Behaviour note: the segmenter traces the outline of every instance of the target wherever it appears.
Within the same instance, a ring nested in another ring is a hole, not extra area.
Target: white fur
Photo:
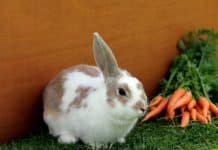
[[[140,94],[144,91],[139,91],[136,86],[139,81],[135,78],[130,77],[125,75],[117,82],[122,83],[128,83],[129,86],[133,95],[133,99],[125,106],[116,100],[115,101],[115,108],[111,108],[107,102],[106,87],[102,73],[99,77],[91,77],[83,73],[79,72],[72,72],[64,75],[66,80],[63,85],[64,85],[64,94],[62,98],[62,102],[60,106],[61,113],[56,118],[52,118],[50,115],[44,116],[45,121],[49,127],[51,134],[59,137],[59,142],[64,143],[75,143],[79,139],[88,144],[93,145],[99,145],[107,143],[112,143],[118,141],[122,143],[125,141],[125,137],[130,131],[134,126],[137,121],[137,118],[143,113],[134,111],[131,106],[136,102],[136,100],[140,99]],[[75,92],[76,88],[81,85],[95,88],[96,90],[90,93],[83,101],[87,103],[87,108],[72,109],[68,112],[66,112],[70,104],[76,95]]]

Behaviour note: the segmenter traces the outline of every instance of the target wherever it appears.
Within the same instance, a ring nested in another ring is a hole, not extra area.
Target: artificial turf
[[[116,149],[135,150],[195,150],[212,150],[218,149],[218,120],[213,120],[213,123],[209,124],[200,124],[193,121],[188,128],[184,129],[180,128],[177,123],[167,122],[164,120],[152,120],[154,121],[149,121],[145,123],[138,123],[136,126],[128,136],[125,144],[119,144],[117,143],[112,146],[111,147],[107,145],[101,148],[102,150],[105,149],[118,150]],[[0,150],[81,150],[92,149],[92,148],[80,142],[76,144],[64,145],[58,143],[56,138],[49,135],[47,131],[43,130],[37,134],[33,134],[29,135],[23,139],[18,140],[6,145],[1,145]]]

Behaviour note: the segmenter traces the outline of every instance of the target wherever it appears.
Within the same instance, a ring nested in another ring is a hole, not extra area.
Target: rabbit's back
[[[44,100],[44,108],[46,112],[50,112],[54,113],[59,112],[68,112],[73,108],[79,108],[83,107],[84,108],[88,106],[89,101],[86,100],[95,93],[99,91],[98,90],[103,88],[104,84],[104,79],[102,73],[99,68],[95,66],[85,65],[78,65],[64,70],[53,79],[47,86],[44,92],[43,98]]]

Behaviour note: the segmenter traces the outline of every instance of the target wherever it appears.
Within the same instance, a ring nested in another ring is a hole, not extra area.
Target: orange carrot
[[[175,117],[175,112],[176,111],[172,110],[168,112],[167,113],[168,119],[171,120]]]
[[[190,113],[188,111],[185,111],[182,113],[182,117],[180,127],[184,128],[188,126],[190,118]]]
[[[183,96],[175,103],[174,108],[175,109],[176,109],[185,105],[189,103],[192,98],[192,95],[190,91],[187,91],[184,96]]]
[[[181,107],[180,108],[181,113],[182,113],[186,110],[187,106],[188,105],[184,105]]]
[[[211,122],[211,113],[212,112],[208,111],[206,118],[208,122]]]
[[[153,106],[148,109],[151,111],[155,109],[157,108],[154,106]]]
[[[174,109],[173,109],[175,104],[177,101],[177,100],[181,98],[185,93],[186,92],[184,88],[178,88],[178,90],[177,88],[171,96],[168,103],[167,109],[167,113],[168,119],[172,119],[171,120],[174,118],[175,114]]]
[[[203,114],[203,112],[201,107],[197,104],[196,107],[197,112],[201,114],[202,116]]]
[[[155,106],[159,104],[163,98],[163,97],[159,95],[157,96],[151,100],[150,105],[149,103],[149,107],[151,107]]]
[[[194,107],[193,110],[192,108],[190,112],[191,118],[194,122],[195,120],[196,122],[197,111]]]
[[[211,115],[207,115],[207,120],[210,124],[212,120],[211,118]]]
[[[151,111],[146,115],[142,121],[143,123],[143,121],[147,121],[147,120],[157,116],[159,114],[166,108],[168,102],[167,98],[164,98],[161,102],[156,108],[157,109],[155,109]]]
[[[196,105],[196,100],[192,99],[188,104],[187,107],[190,112]]]
[[[202,112],[205,117],[206,117],[209,110],[209,102],[206,98],[201,96],[200,98],[199,96],[198,104],[202,107],[202,111],[204,112]]]
[[[198,121],[202,123],[208,123],[208,122],[205,116],[204,116],[200,113],[198,111],[196,117],[197,121]]]
[[[180,99],[185,93],[186,92],[185,89],[181,88],[179,88],[176,90],[175,91],[171,96],[169,100],[167,108],[167,112],[169,112],[174,109],[172,107],[174,106],[178,99]]]
[[[211,111],[212,112],[216,115],[217,119],[218,117],[218,108],[214,103],[210,102],[209,103],[209,108]]]

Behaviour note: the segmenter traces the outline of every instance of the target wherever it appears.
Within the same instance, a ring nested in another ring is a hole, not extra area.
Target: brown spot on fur
[[[127,83],[123,83],[125,84],[122,84],[118,87],[124,89],[128,97],[132,96],[131,95],[131,92],[129,87]]]
[[[64,93],[64,90],[62,86],[63,86],[66,79],[64,77],[66,74],[71,72],[76,71],[82,72],[92,77],[96,77],[100,75],[101,71],[96,66],[82,65],[76,65],[78,66],[73,66],[63,70],[52,80],[49,83],[46,87],[44,91],[43,96],[44,110],[48,112],[50,112],[53,114],[57,114],[53,112],[60,112],[59,107],[61,103],[62,97]]]
[[[76,65],[76,69],[75,67],[76,71],[78,71],[84,73],[87,75],[88,75],[92,77],[98,77],[99,76],[101,72],[100,71],[97,67],[93,66],[83,65],[78,65],[77,67]]]
[[[123,96],[119,96],[118,99],[121,103],[125,105],[128,101],[128,98]]]
[[[107,101],[108,103],[108,104],[112,107],[116,106],[115,105],[114,101],[110,98],[109,97]]]
[[[113,100],[114,98],[115,100],[116,94],[116,85],[117,87],[116,83],[117,85],[116,81],[115,84],[113,80],[112,82],[107,85],[107,99],[108,97],[107,101],[110,106],[113,107],[115,106],[115,104]]]
[[[125,105],[128,101],[129,97],[130,99],[131,93],[131,92],[128,86],[128,84],[118,84],[118,79],[114,79],[109,83],[107,85],[107,90],[108,88],[107,95],[108,99],[107,102],[108,102],[110,106],[114,107],[115,105],[114,101],[112,100],[115,99],[117,98],[119,102],[120,101],[123,104]],[[123,88],[125,91],[127,95],[125,96],[118,95],[117,91],[118,89],[119,88]]]
[[[141,101],[143,100],[136,102],[134,106],[132,107],[136,110],[140,110],[141,108],[145,109],[145,106],[143,102]]]
[[[64,92],[64,90],[62,86],[65,80],[60,72],[53,80],[52,79],[46,87],[43,94],[44,109],[46,112],[46,114],[50,113],[54,115],[57,115],[57,112],[59,112],[59,106],[61,102],[62,97]]]
[[[118,95],[118,99],[121,103],[125,104],[129,101],[128,100],[131,96],[131,92],[129,88],[128,84],[121,84],[121,86],[120,84],[118,88],[120,88],[124,89],[125,93],[126,91],[126,96],[122,96]]]
[[[91,87],[79,86],[76,90],[75,92],[77,95],[69,105],[68,111],[70,111],[71,108],[74,107],[76,108],[87,107],[87,105],[88,104],[84,103],[83,102],[87,96],[88,96],[90,92],[95,90],[97,90]]]

